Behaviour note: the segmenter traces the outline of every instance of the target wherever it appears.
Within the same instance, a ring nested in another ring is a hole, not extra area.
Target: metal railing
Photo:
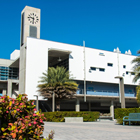
[[[98,95],[111,96],[119,96],[119,92],[118,91],[106,90],[87,90],[86,94],[89,95]],[[125,96],[128,97],[135,97],[136,95],[136,93],[132,92],[125,92]],[[79,90],[78,89],[77,94],[83,94],[83,92],[84,94],[83,89]]]

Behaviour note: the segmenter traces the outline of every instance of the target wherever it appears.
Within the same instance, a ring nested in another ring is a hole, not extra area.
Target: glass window
[[[103,68],[99,68],[99,72],[100,71],[104,72],[106,70]]]
[[[133,92],[131,89],[127,90],[131,93]]]
[[[111,63],[107,63],[108,66],[113,67],[113,64]]]
[[[126,65],[123,65],[123,68],[126,68]]]
[[[99,53],[99,55],[104,56],[105,56],[104,53]]]
[[[18,68],[14,68],[10,67],[11,68],[8,67],[0,66],[0,80],[7,80],[8,78],[11,79],[18,79],[19,71],[19,69]]]
[[[96,68],[94,67],[90,67],[90,69],[96,71]]]
[[[92,87],[88,87],[88,90],[93,91],[95,89]]]
[[[133,72],[131,72],[131,75],[135,75],[135,73]]]
[[[127,76],[128,75],[128,71],[126,71]]]
[[[6,68],[2,66],[1,69],[5,69]]]

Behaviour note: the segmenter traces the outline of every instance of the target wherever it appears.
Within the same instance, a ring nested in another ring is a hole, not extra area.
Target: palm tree
[[[140,78],[140,55],[138,56],[134,59],[133,59],[131,63],[134,64],[135,64],[133,68],[135,75],[133,79],[133,81],[134,83],[138,81]],[[140,54],[140,50],[136,53],[139,54]]]
[[[48,99],[52,98],[53,93],[55,93],[56,102],[57,106],[57,110],[60,110],[60,99],[69,98],[74,98],[74,93],[75,95],[78,88],[78,84],[72,80],[71,76],[67,70],[63,67],[59,67],[53,68],[55,67],[50,67],[49,66],[48,71],[47,70],[45,74],[44,72],[42,78],[41,76],[41,81],[38,82],[42,83],[38,85],[39,90],[38,91],[40,92],[41,96],[45,97],[43,98],[48,98]]]
[[[136,97],[137,102],[140,108],[140,86],[137,86],[136,89],[137,94]]]

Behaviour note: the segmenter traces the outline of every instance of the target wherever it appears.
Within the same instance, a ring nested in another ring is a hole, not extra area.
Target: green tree
[[[38,82],[42,83],[38,85],[39,91],[42,97],[43,96],[45,98],[51,99],[53,94],[54,93],[55,93],[56,105],[57,110],[60,110],[60,100],[66,98],[75,98],[74,93],[75,95],[78,88],[78,84],[70,78],[71,76],[67,70],[63,67],[59,67],[53,68],[55,67],[49,67],[45,74],[44,72],[42,78],[41,76],[41,81]]]
[[[140,86],[137,86],[136,89],[137,94],[136,97],[137,102],[140,108]]]
[[[136,53],[139,54],[137,57],[132,60],[132,64],[135,64],[133,68],[135,75],[133,79],[133,82],[137,82],[138,80],[139,78],[140,80],[140,50]]]

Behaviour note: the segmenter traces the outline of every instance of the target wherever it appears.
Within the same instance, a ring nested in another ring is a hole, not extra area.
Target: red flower
[[[32,123],[37,124],[37,122],[35,121]]]
[[[36,108],[32,109],[35,111],[36,111]]]
[[[36,114],[33,114],[33,116],[36,116]]]

